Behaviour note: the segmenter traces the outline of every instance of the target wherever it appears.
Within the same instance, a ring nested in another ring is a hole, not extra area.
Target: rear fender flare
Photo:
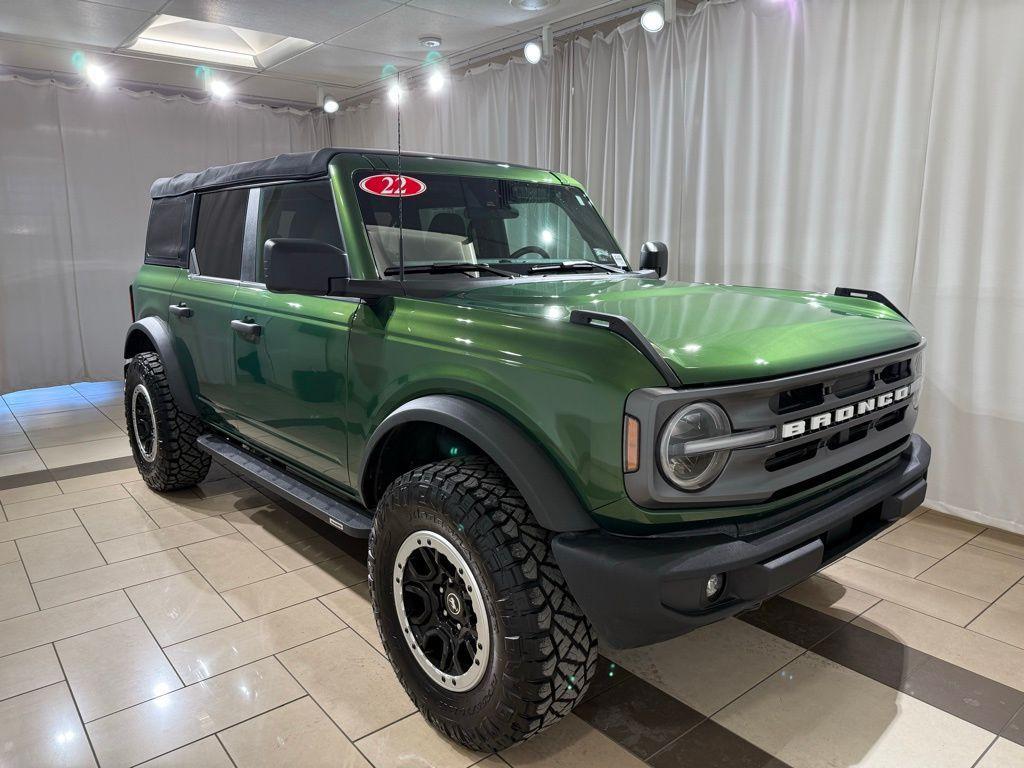
[[[560,532],[591,530],[597,526],[551,457],[513,421],[489,407],[468,398],[450,395],[430,395],[415,399],[401,406],[384,419],[368,440],[359,473],[359,486],[365,502],[375,503],[371,489],[373,485],[372,470],[377,464],[377,453],[382,449],[384,440],[395,427],[413,422],[423,422],[443,426],[472,442],[498,465],[521,493],[540,525],[551,531]]]
[[[199,412],[175,348],[173,336],[166,322],[158,317],[150,315],[131,324],[126,334],[124,349],[124,357],[127,361],[136,354],[143,336],[148,340],[150,345],[161,357],[168,383],[177,406],[180,410],[192,416],[199,416]]]

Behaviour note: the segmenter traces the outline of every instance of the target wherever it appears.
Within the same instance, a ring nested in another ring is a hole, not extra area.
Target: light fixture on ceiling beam
[[[84,74],[91,85],[98,87],[103,87],[109,82],[109,75],[106,69],[102,65],[90,62],[85,64],[84,69]]]
[[[398,104],[403,100],[404,92],[397,78],[388,89],[387,93],[388,95],[388,99],[394,104]]]
[[[532,40],[526,43],[523,50],[524,56],[527,61],[532,64],[536,64],[540,62],[542,58],[550,57],[553,49],[553,37],[550,25],[543,25],[540,41]]]
[[[318,85],[316,92],[317,102],[325,113],[330,114],[337,112],[340,106],[339,102],[333,97],[326,93],[323,86]]]
[[[436,94],[444,90],[447,80],[445,74],[439,66],[434,68],[434,69],[427,79],[427,83],[429,91]]]
[[[231,86],[224,80],[217,78],[210,79],[209,90],[214,99],[223,100],[230,96],[232,92]]]
[[[656,33],[662,30],[666,22],[666,18],[665,7],[660,3],[647,6],[643,11],[640,18],[640,23],[643,29],[650,33]]]

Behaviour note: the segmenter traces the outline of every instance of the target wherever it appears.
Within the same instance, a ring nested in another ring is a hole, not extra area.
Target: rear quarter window
[[[166,266],[187,266],[189,238],[194,196],[190,194],[183,196],[153,200],[151,207],[145,246],[145,263]]]

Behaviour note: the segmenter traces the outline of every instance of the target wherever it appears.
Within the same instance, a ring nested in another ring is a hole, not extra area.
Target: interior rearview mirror
[[[653,241],[648,241],[641,246],[640,270],[654,270],[659,278],[663,278],[667,273],[668,269],[668,251],[667,247],[663,242]]]
[[[350,277],[350,268],[347,254],[336,247],[318,240],[301,238],[272,238],[267,240],[264,249],[264,278],[268,290],[277,293],[292,293],[308,295],[329,295],[338,282]]]

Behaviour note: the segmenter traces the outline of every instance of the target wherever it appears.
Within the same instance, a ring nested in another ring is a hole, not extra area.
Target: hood
[[[916,345],[921,336],[899,314],[876,302],[817,293],[713,284],[693,284],[634,277],[595,277],[514,281],[463,291],[445,301],[567,323],[572,309],[582,309],[624,316],[630,319],[672,365],[684,383],[715,383],[765,378],[818,368]]]

